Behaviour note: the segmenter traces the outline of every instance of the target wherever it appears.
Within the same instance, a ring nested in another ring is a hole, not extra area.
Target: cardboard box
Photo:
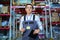
[[[59,18],[59,16],[55,17],[52,17],[52,22],[56,22],[60,21]]]
[[[41,6],[45,6],[46,4],[43,2],[40,3]]]
[[[52,12],[52,16],[55,16],[53,17],[58,16],[58,13],[56,12]]]
[[[32,0],[32,5],[35,5],[35,0]]]
[[[35,2],[35,5],[38,6],[45,6],[47,4],[44,2]]]
[[[29,4],[33,1],[31,0],[17,0],[16,3],[16,5],[24,5],[28,3]]]
[[[3,6],[1,12],[4,13],[8,13],[8,6]]]

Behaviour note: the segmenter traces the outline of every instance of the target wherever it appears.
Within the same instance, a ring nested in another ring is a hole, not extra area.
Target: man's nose
[[[30,12],[30,9],[29,10]]]

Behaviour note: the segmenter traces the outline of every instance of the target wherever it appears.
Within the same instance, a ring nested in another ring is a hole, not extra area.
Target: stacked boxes
[[[57,12],[53,12],[52,15],[52,22],[58,22],[59,21],[59,17]]]
[[[31,0],[13,0],[13,5],[17,5],[16,6],[20,5],[24,5],[28,3],[31,3],[33,1]]]
[[[45,0],[13,0],[13,5],[17,6],[21,6],[19,5],[23,6],[28,3],[29,4],[35,5],[37,6],[41,5],[39,6],[45,6],[46,4],[46,2],[40,2]]]
[[[32,5],[35,5],[35,0],[33,0],[32,3]]]
[[[3,6],[1,12],[4,13],[8,13],[8,6]]]
[[[58,22],[59,20],[59,16],[55,17],[52,17],[52,22]]]
[[[8,6],[4,6],[0,7],[0,14],[5,13],[3,14],[8,13]]]
[[[55,17],[59,15],[58,14],[57,12],[53,12],[52,15],[53,16]]]
[[[45,6],[47,4],[44,2],[39,2],[35,1],[35,5],[38,6]]]

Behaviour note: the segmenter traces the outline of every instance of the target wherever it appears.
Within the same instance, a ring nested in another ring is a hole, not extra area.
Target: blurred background
[[[21,32],[19,30],[20,20],[21,16],[25,15],[26,14],[25,9],[25,5],[28,4],[32,4],[34,8],[32,12],[34,14],[39,15],[40,19],[41,23],[42,22],[43,29],[44,30],[40,31],[39,35],[38,35],[40,40],[60,40],[60,0],[0,0],[0,40],[21,40],[22,36]]]

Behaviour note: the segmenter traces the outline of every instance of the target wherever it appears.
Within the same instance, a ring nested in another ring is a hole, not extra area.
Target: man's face
[[[31,5],[27,5],[25,9],[28,14],[29,12],[29,15],[32,11],[32,6]]]

